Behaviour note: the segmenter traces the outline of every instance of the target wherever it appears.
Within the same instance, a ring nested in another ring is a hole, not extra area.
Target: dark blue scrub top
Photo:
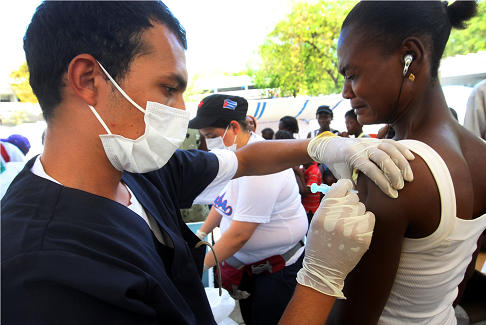
[[[190,207],[193,201],[216,177],[219,167],[216,155],[196,150],[178,151],[160,171],[143,174],[124,173],[122,180],[128,185],[145,209],[154,216],[160,228],[173,241],[173,248],[160,244],[142,218],[126,207],[112,200],[72,188],[65,187],[35,175],[30,170],[36,158],[30,160],[12,183],[1,202],[1,251],[2,255],[1,290],[1,324],[215,324],[201,280],[205,247],[193,248],[199,240],[182,221],[179,208]]]

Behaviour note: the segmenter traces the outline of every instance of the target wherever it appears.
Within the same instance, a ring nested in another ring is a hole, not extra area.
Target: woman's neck
[[[237,149],[239,149],[244,146],[247,145],[250,138],[251,134],[248,130],[241,130],[237,135],[237,142],[236,140],[237,145]]]
[[[427,133],[441,126],[449,117],[450,113],[443,93],[439,83],[435,85],[430,86],[427,90],[415,95],[412,99],[396,118],[393,124],[396,134],[394,139],[398,140],[405,139],[421,139],[423,134]]]

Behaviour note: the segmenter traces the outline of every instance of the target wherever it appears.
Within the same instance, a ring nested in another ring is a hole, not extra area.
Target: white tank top
[[[476,242],[486,227],[486,214],[474,220],[464,220],[456,217],[456,202],[454,188],[449,171],[444,161],[434,150],[424,143],[413,140],[402,140],[401,143],[424,159],[435,178],[439,190],[441,201],[441,219],[438,227],[434,233],[424,238],[416,239],[404,238],[400,261],[395,281],[388,300],[378,324],[457,324],[452,304],[458,293],[458,285],[462,282],[467,267],[471,261],[473,253],[476,249]]]

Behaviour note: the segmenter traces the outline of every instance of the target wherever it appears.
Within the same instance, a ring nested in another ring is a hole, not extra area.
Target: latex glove
[[[206,239],[207,235],[207,234],[199,230],[197,230],[196,234],[197,238],[198,236],[200,240],[204,240],[205,237]]]
[[[392,140],[381,140],[370,138],[361,138],[357,139],[337,137],[329,132],[324,132],[311,140],[308,146],[308,154],[313,160],[326,165],[337,179],[347,179],[352,180],[352,175],[354,168],[358,169],[375,182],[384,193],[393,198],[398,197],[398,190],[403,188],[404,184],[404,180],[409,181],[413,181],[413,173],[407,160],[414,160],[414,156],[404,145]]]
[[[312,220],[309,231],[302,268],[297,275],[297,280],[299,284],[310,287],[327,295],[344,298],[342,291],[347,274],[352,271],[369,247],[375,222],[375,218],[373,213],[365,211],[365,206],[360,202],[357,194],[347,191],[353,187],[351,180],[340,180],[333,185],[322,201]]]

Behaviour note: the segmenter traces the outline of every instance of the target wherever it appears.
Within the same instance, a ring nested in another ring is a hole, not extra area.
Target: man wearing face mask
[[[403,185],[403,179],[412,179],[405,155],[411,160],[410,154],[398,144],[360,141],[327,137],[317,139],[286,142],[261,141],[237,151],[215,150],[211,153],[194,150],[182,151],[175,149],[183,142],[188,122],[182,95],[188,82],[185,61],[186,38],[184,29],[164,4],[156,1],[138,2],[77,2],[43,2],[37,9],[23,39],[32,89],[37,97],[48,125],[43,153],[29,161],[10,186],[2,201],[2,321],[9,324],[197,324],[213,324],[214,320],[201,281],[205,247],[194,248],[199,240],[184,224],[179,210],[195,203],[211,203],[223,187],[234,177],[275,173],[313,159],[332,167],[340,177],[349,178],[353,169],[357,167],[376,181],[385,192],[394,197]],[[229,127],[225,138],[237,134]],[[388,172],[386,178],[375,163]],[[239,141],[236,136],[226,146]]]

